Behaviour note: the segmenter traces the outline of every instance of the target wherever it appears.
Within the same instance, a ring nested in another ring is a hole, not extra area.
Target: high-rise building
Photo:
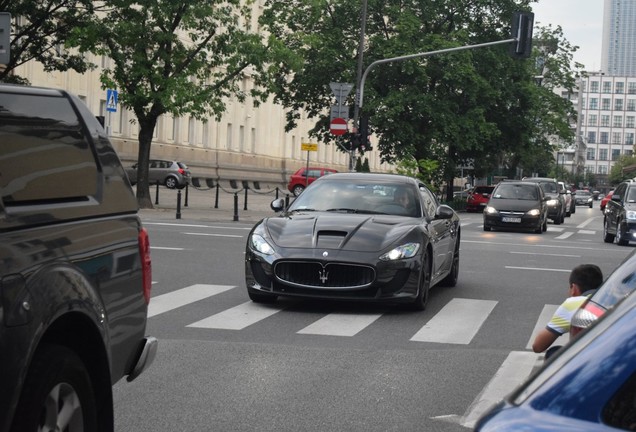
[[[632,0],[604,0],[603,31],[601,62],[603,72],[607,75],[612,76],[625,76],[627,77],[636,76],[636,1]]]

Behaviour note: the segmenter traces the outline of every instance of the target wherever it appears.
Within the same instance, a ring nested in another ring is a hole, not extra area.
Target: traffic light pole
[[[356,134],[358,133],[360,114],[360,106],[357,102],[359,100],[363,70],[363,57],[364,47],[366,28],[368,0],[363,0],[361,14],[361,19],[360,28],[361,28],[358,52],[357,76],[356,83],[356,103],[354,105],[354,110],[353,127]],[[352,143],[350,151],[349,171],[351,172],[355,171],[355,156],[356,150]]]

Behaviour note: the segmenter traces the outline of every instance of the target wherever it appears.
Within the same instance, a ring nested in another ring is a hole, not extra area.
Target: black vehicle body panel
[[[0,85],[0,103],[6,110],[0,117],[0,135],[3,141],[0,151],[0,292],[0,404],[0,432],[9,431],[31,360],[40,345],[53,343],[66,346],[76,351],[88,368],[98,392],[107,398],[113,384],[132,371],[139,361],[140,353],[152,338],[145,338],[147,305],[142,288],[142,270],[138,237],[142,229],[137,203],[123,168],[102,127],[78,98],[60,90]],[[48,118],[44,108],[49,105],[67,111],[68,120],[63,124],[53,120],[63,116],[58,112]],[[41,105],[42,113],[34,113],[36,104]],[[24,164],[29,157],[28,170]]]
[[[494,190],[487,207],[483,213],[483,219],[484,229],[487,230],[494,228],[500,229],[521,230],[531,230],[538,231],[543,229],[548,215],[548,210],[546,204],[546,198],[543,194],[542,189],[533,183],[530,183],[525,186],[535,189],[536,199],[516,199],[509,197],[503,197],[499,195],[497,189]],[[517,181],[515,182],[505,182],[505,185],[523,186],[524,182]],[[527,213],[534,209],[539,209],[539,215],[531,215]],[[496,213],[489,213],[488,207],[496,209]]]
[[[636,241],[636,181],[632,180],[628,180],[618,185],[615,190],[611,198],[607,203],[604,212],[604,239],[606,242],[616,240],[620,245],[625,245],[632,241]]]

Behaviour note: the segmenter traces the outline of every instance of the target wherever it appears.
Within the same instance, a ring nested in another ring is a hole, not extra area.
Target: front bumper
[[[484,214],[484,228],[502,228],[514,230],[536,230],[541,228],[541,216],[530,216],[526,214],[521,215],[515,214],[497,213],[499,214]]]

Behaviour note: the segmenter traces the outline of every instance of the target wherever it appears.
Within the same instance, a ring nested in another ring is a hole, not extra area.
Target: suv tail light
[[[149,304],[151,292],[152,279],[151,262],[149,238],[146,228],[142,228],[139,233],[138,238],[139,248],[141,260],[142,276],[142,290],[146,304]]]
[[[589,327],[604,314],[605,310],[604,310],[588,300],[576,311],[571,320],[570,335],[571,337],[576,335],[581,331]]]
[[[185,174],[185,170],[183,168],[179,168],[178,171],[179,173],[183,175]]]

